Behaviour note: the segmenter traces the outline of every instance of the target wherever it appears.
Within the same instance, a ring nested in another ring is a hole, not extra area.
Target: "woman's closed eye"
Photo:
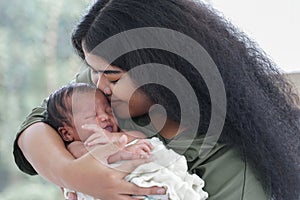
[[[114,83],[114,84],[118,82],[123,74],[121,71],[117,71],[107,70],[109,71],[104,71],[103,74],[107,79],[109,82]]]
[[[115,84],[119,81],[124,73],[125,72],[121,69],[115,66],[110,66],[111,69],[107,69],[103,70],[96,68],[93,67],[87,64],[87,65],[91,70],[92,79],[95,84],[98,82],[100,77],[102,76],[106,78],[110,83]]]
[[[120,79],[114,81],[110,81],[111,83],[116,84],[119,80]]]

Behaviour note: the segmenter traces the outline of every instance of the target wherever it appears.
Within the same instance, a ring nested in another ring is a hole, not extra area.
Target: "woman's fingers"
[[[68,195],[68,200],[77,200],[77,196],[75,192],[69,192]]]
[[[120,185],[119,190],[121,194],[128,195],[128,194],[131,195],[143,196],[146,195],[162,195],[166,193],[166,192],[165,188],[161,187],[155,187],[143,188],[136,185],[132,183],[128,182],[124,180]],[[132,197],[130,198],[137,199],[133,197]]]

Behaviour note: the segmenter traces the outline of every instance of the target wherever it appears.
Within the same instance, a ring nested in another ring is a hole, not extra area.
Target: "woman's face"
[[[120,67],[109,65],[100,57],[92,54],[84,50],[85,58],[88,65],[92,70],[91,76],[92,80],[97,86],[101,90],[107,95],[115,114],[119,117],[122,118],[136,117],[147,113],[153,104],[148,96],[143,92],[139,89],[136,89],[135,85],[132,79],[128,75],[128,73],[120,68]]]

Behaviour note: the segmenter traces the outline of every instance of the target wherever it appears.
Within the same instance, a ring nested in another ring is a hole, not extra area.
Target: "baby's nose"
[[[100,115],[98,117],[99,122],[104,122],[109,120],[109,119],[108,115],[104,114]]]
[[[100,128],[105,128],[109,123],[110,125],[110,119],[108,115],[106,114],[101,114],[103,115],[98,115],[97,120],[98,126],[102,127]]]

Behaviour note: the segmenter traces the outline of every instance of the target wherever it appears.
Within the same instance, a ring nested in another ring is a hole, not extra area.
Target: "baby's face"
[[[94,92],[87,92],[75,94],[75,99],[73,96],[73,103],[72,107],[73,111],[73,115],[74,129],[75,127],[74,134],[75,132],[74,139],[76,140],[85,141],[93,132],[82,129],[82,125],[89,124],[96,124],[100,127],[110,132],[118,132],[118,125],[116,119],[114,118],[112,110],[105,96],[99,91]]]

